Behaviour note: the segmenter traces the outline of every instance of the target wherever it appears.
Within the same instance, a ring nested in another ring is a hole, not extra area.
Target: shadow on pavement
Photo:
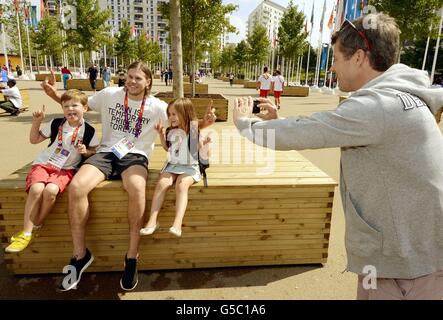
[[[223,268],[176,270],[146,271],[139,271],[139,283],[135,290],[131,291],[136,293],[178,290],[207,289],[219,288],[265,286],[270,283],[323,267],[321,265],[289,266],[281,266],[247,267]],[[57,292],[56,288],[62,282],[62,274],[40,275],[13,275],[6,268],[4,261],[4,253],[0,252],[0,299],[81,299],[98,299],[113,300],[118,299],[126,293],[121,289],[119,283],[122,272],[94,273],[86,273],[82,275],[82,279],[77,290],[72,290],[68,292]]]

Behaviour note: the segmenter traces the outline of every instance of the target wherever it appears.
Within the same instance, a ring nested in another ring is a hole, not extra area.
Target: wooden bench
[[[52,76],[51,75],[50,73],[40,73],[35,75],[36,77],[35,81],[44,81],[48,76],[48,78]],[[62,81],[61,74],[57,73],[55,75],[57,83]]]
[[[208,84],[199,84],[195,83],[195,93],[198,94],[208,94]],[[192,84],[190,83],[183,83],[183,87],[184,91],[185,94],[189,94],[192,93]]]
[[[86,91],[91,91],[93,90],[90,83],[89,79],[69,79],[67,82],[67,86],[68,90],[71,89],[76,89]],[[96,82],[96,90],[102,90],[104,87],[104,81],[101,79],[97,79]],[[113,82],[111,79],[110,84],[112,87]]]
[[[174,220],[175,193],[173,188],[168,191],[162,211],[159,216],[160,229],[151,236],[143,236],[140,241],[138,270],[182,269],[196,268],[300,264],[319,264],[327,262],[333,198],[337,183],[296,152],[275,152],[275,171],[270,175],[257,175],[256,170],[267,166],[264,162],[260,164],[243,163],[237,164],[212,163],[208,171],[209,187],[205,188],[201,182],[190,187],[188,205],[181,238],[177,238],[166,232]],[[87,245],[96,258],[87,272],[123,271],[123,261],[128,245],[127,207],[128,198],[120,181],[105,181],[90,193],[90,218],[87,229]],[[57,201],[54,209],[47,218],[39,236],[21,253],[5,254],[4,259],[7,269],[16,274],[60,273],[72,254],[72,246],[67,213],[67,191]],[[31,167],[26,166],[0,181],[0,236],[2,248],[7,247],[10,236],[22,229],[25,199],[25,177]],[[149,214],[153,190],[166,155],[157,145],[150,166],[147,190],[146,212]],[[234,147],[228,147],[226,141],[213,146],[213,151],[223,149],[222,155],[226,156],[226,152],[234,152]],[[245,155],[253,156],[252,143],[244,142],[236,151],[243,150]]]
[[[250,80],[244,82],[244,88],[251,88],[255,89],[257,86],[257,81],[248,81]]]
[[[193,98],[189,93],[184,95],[186,98],[190,98],[194,107],[197,116],[200,120],[205,116],[207,108],[211,99],[213,102],[213,108],[215,108],[215,113],[217,117],[217,121],[228,121],[229,104],[229,100],[224,96],[220,94],[197,94]],[[154,95],[167,103],[168,103],[174,100],[171,92],[161,92]]]
[[[290,96],[305,97],[309,96],[309,87],[299,86],[285,86],[281,95],[282,96]]]

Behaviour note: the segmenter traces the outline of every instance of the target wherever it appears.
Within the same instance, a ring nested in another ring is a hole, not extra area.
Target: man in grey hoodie
[[[251,97],[235,99],[234,122],[241,134],[257,144],[272,147],[278,150],[294,150],[341,147],[341,167],[340,188],[346,220],[345,242],[348,264],[347,269],[358,274],[357,299],[443,299],[443,137],[435,119],[440,117],[443,104],[443,88],[432,88],[428,76],[425,72],[397,64],[399,53],[399,30],[394,20],[385,14],[372,14],[351,22],[346,20],[340,29],[331,36],[334,47],[334,63],[331,68],[336,74],[342,91],[354,93],[333,111],[316,113],[308,117],[278,118],[276,108],[268,99],[261,99],[260,107],[268,111],[258,114],[259,119],[251,117],[253,102]]]

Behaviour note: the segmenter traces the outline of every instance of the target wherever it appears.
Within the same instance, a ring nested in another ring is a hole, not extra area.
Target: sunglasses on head
[[[371,46],[369,41],[363,32],[358,30],[356,26],[350,21],[347,19],[345,19],[341,26],[340,31],[344,30],[346,27],[348,25],[357,32],[364,41],[365,41],[366,45],[365,51],[371,51]]]

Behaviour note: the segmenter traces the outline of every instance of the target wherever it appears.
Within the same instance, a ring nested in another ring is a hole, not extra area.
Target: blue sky
[[[222,0],[225,4],[230,3],[238,5],[240,7],[236,11],[231,14],[230,18],[231,24],[235,26],[239,31],[239,35],[229,34],[230,42],[237,43],[246,38],[245,32],[247,19],[249,14],[263,1],[261,0]],[[305,14],[308,18],[310,20],[313,2],[315,7],[314,16],[314,29],[311,42],[313,46],[317,46],[318,41],[320,37],[319,27],[324,1],[325,0],[294,0],[293,2],[298,6],[299,10],[304,10]],[[333,7],[337,0],[326,0],[326,10],[324,23],[323,42],[329,42],[330,32],[326,26]],[[284,7],[287,7],[290,1],[288,0],[270,0]]]

